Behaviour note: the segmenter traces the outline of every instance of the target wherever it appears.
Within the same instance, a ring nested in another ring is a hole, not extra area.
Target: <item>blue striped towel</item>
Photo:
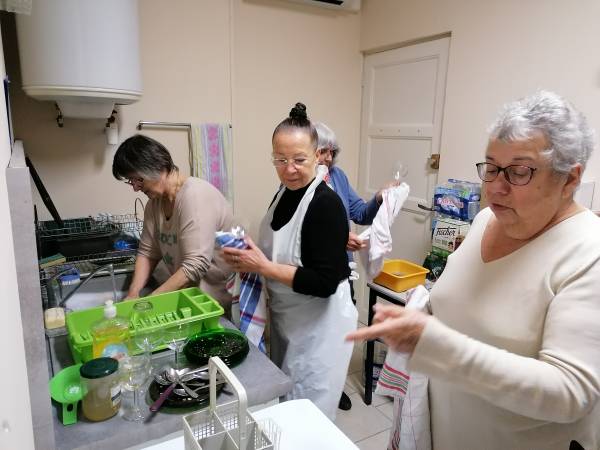
[[[239,287],[240,329],[247,337],[249,341],[259,348],[264,353],[266,353],[266,349],[264,337],[264,331],[266,323],[266,298],[263,287],[263,283],[259,274],[255,273],[239,273],[239,283],[234,284]],[[248,247],[242,238],[237,238],[233,233],[227,232],[217,232],[215,240],[219,248],[230,247],[243,249]],[[233,292],[234,298],[238,292]]]

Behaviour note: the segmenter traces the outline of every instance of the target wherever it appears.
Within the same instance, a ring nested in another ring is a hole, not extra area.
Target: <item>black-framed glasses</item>
[[[144,179],[140,177],[134,177],[130,178],[127,178],[124,182],[129,185],[132,186],[139,186],[143,185],[144,181]]]
[[[485,182],[493,182],[501,172],[504,172],[505,179],[512,185],[522,186],[527,184],[531,181],[533,174],[537,169],[528,166],[520,165],[510,165],[505,167],[501,167],[491,163],[486,162],[476,163],[478,175],[481,180]]]

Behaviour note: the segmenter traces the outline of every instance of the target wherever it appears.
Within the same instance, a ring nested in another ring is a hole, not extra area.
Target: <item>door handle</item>
[[[436,154],[432,154],[429,159],[429,164],[430,168],[435,170],[439,170],[440,154],[438,153]]]
[[[419,203],[418,205],[417,203],[418,208],[419,208],[426,211],[433,212],[435,211],[435,208],[425,205]]]

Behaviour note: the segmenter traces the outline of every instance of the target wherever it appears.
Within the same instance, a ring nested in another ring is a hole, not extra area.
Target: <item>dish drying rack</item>
[[[211,357],[209,361],[210,397],[210,406],[200,411],[183,416],[185,450],[277,450],[280,430],[269,423],[269,427],[261,426],[247,410],[247,397],[245,389],[224,362],[218,357]],[[217,372],[223,376],[238,399],[221,405],[216,404],[216,386]]]
[[[55,221],[41,221],[36,224],[36,235],[39,255],[62,253],[67,261],[63,263],[44,268],[39,268],[39,278],[42,285],[60,272],[70,268],[75,268],[83,278],[103,264],[113,263],[117,274],[120,271],[130,271],[132,266],[135,262],[136,249],[143,227],[143,220],[139,219],[136,214],[115,215],[109,214],[100,214],[95,217],[86,217],[63,220],[63,227],[59,227]],[[118,239],[137,244],[127,247],[114,249],[113,243]],[[43,296],[46,289],[42,289]]]

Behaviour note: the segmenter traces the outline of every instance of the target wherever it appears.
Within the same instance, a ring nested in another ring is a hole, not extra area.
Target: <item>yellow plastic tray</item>
[[[374,282],[387,288],[397,292],[401,292],[412,288],[424,283],[426,275],[429,271],[423,267],[405,260],[397,259],[392,260],[385,260],[382,270],[378,276],[374,278]]]

